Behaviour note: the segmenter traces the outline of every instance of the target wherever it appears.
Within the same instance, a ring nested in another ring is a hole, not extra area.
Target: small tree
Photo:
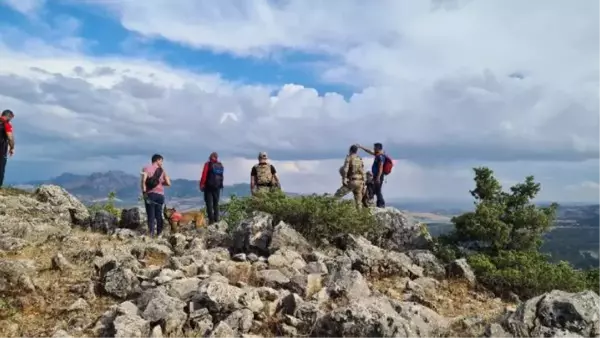
[[[516,184],[510,188],[510,192],[504,192],[499,182],[495,177],[491,169],[485,167],[475,168],[475,189],[470,191],[471,195],[475,198],[475,211],[466,213],[451,219],[455,226],[455,231],[451,236],[454,242],[461,244],[469,243],[474,244],[480,250],[495,254],[502,250],[537,251],[541,244],[542,235],[548,231],[554,219],[558,205],[554,203],[548,207],[538,207],[532,201],[540,190],[540,184],[535,182],[533,176],[528,176],[523,183]]]
[[[116,194],[114,191],[110,191],[108,195],[105,203],[96,203],[89,207],[90,213],[94,214],[99,211],[102,210],[107,211],[107,212],[116,216],[119,217],[120,213],[120,211],[116,206]]]

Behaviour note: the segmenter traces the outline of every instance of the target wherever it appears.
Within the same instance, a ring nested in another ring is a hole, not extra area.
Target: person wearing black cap
[[[5,170],[8,158],[10,156],[12,157],[14,154],[15,145],[13,133],[13,128],[10,122],[14,117],[14,113],[10,110],[4,110],[0,116],[0,186],[1,188],[4,182]]]

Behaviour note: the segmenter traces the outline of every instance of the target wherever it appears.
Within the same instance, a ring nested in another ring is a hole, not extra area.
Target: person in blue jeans
[[[171,186],[171,181],[163,167],[163,156],[156,154],[151,157],[151,163],[143,168],[141,174],[141,188],[145,204],[146,211],[150,236],[153,237],[161,235],[164,223],[162,210],[165,202],[164,189],[165,186]]]
[[[357,145],[359,148],[372,155],[375,156],[371,171],[373,175],[374,184],[373,189],[377,200],[375,205],[380,208],[385,208],[385,201],[382,192],[382,187],[385,176],[383,172],[383,166],[386,159],[384,154],[383,147],[382,143],[374,143],[373,151],[360,145]]]

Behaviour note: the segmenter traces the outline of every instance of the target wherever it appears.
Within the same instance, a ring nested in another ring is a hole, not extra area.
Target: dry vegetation
[[[57,238],[37,246],[28,246],[14,253],[3,253],[0,258],[12,260],[30,260],[35,261],[38,273],[33,280],[36,289],[33,293],[21,292],[0,295],[0,336],[50,336],[57,330],[75,326],[85,327],[91,324],[113,304],[118,304],[118,300],[102,295],[98,290],[94,290],[94,284],[90,282],[96,275],[93,264],[83,261],[85,257],[77,257],[72,250],[83,245],[93,249],[103,246],[115,246],[122,245],[120,240],[111,239],[105,235],[78,230],[73,230],[74,239],[79,243],[76,247]],[[72,269],[62,271],[52,268],[52,258],[60,251],[72,264]],[[164,266],[168,261],[168,257],[150,252],[145,257],[147,264],[160,266]],[[89,307],[68,309],[80,299],[84,298]],[[87,332],[80,332],[81,336]],[[94,292],[90,293],[90,287]],[[87,296],[91,294],[96,296]]]
[[[442,280],[437,288],[423,288],[423,293],[419,294],[420,297],[411,299],[428,307],[445,317],[451,319],[451,336],[458,337],[474,337],[473,329],[479,329],[483,331],[485,324],[502,314],[507,307],[512,308],[516,305],[504,301],[494,296],[491,292],[483,290],[475,291],[465,282],[457,280]],[[408,278],[400,278],[394,277],[375,280],[370,281],[372,288],[392,298],[404,300],[403,296]],[[477,321],[480,325],[472,325]]]

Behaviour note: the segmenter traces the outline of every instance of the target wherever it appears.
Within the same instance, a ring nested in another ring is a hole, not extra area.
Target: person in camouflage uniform
[[[279,179],[276,170],[274,166],[268,163],[268,156],[266,152],[259,152],[258,159],[259,163],[253,166],[251,172],[251,183],[250,181],[252,195],[256,195],[258,193],[267,193],[279,188],[280,186]]]
[[[362,208],[365,176],[363,160],[358,155],[358,147],[354,145],[350,147],[349,153],[346,157],[344,164],[340,169],[340,174],[342,178],[342,186],[338,189],[334,195],[335,197],[340,198],[351,192],[353,193],[357,209]]]

